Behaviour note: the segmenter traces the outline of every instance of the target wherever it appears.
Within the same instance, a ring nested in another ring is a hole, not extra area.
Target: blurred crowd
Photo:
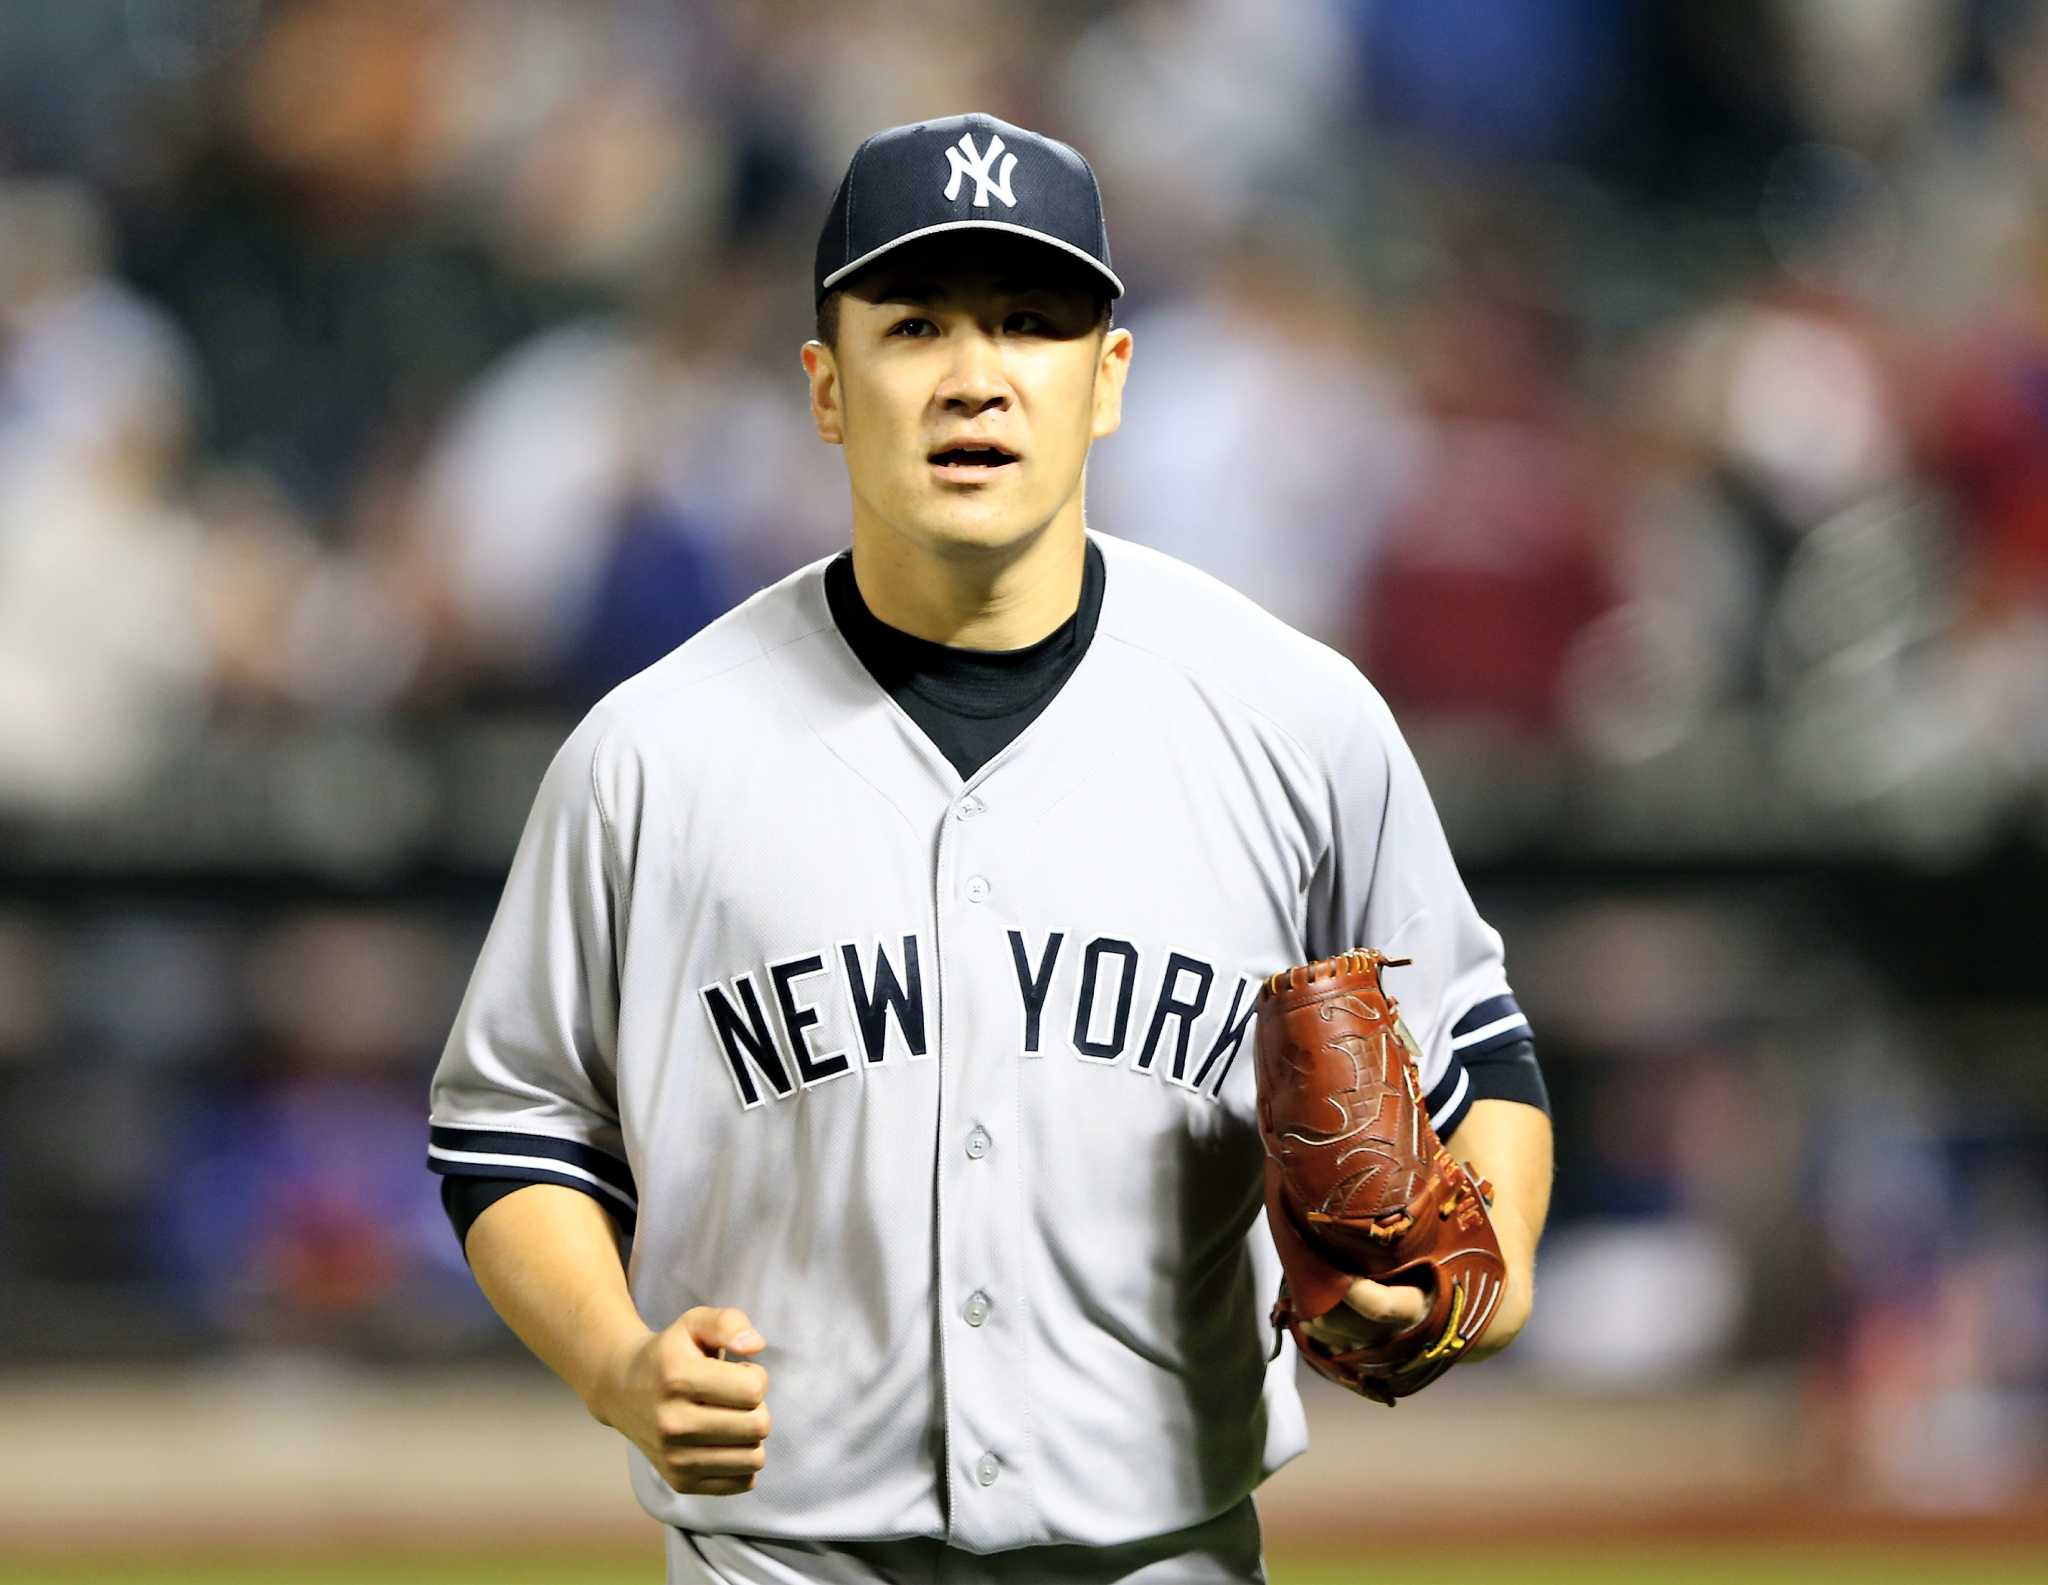
[[[978,107],[1074,141],[1100,173],[1136,348],[1124,426],[1090,461],[1089,522],[1201,564],[1359,661],[1418,738],[1446,729],[1618,775],[1740,740],[1758,775],[1824,814],[1900,799],[1950,856],[2048,835],[2048,0],[1290,0],[1284,27],[1264,0],[1069,0],[968,14],[924,0],[30,0],[0,7],[0,833],[127,807],[211,738],[333,722],[402,728],[502,712],[575,712],[762,584],[847,542],[844,470],[810,428],[799,368],[814,232],[852,147],[875,127]],[[1562,1105],[1574,1107],[1549,1309],[1522,1366],[1608,1386],[1805,1352],[1833,1457],[1878,1490],[1966,1504],[2040,1474],[2048,1385],[2048,1233],[2039,1118],[1955,1119],[1935,1098],[1924,1027],[1819,914],[1760,898],[1631,903],[1507,895],[1504,923]],[[15,1304],[0,1345],[40,1355],[263,1343],[460,1352],[495,1337],[419,1170],[421,1086],[482,927],[478,912],[52,919],[0,911],[0,1255]],[[2038,1050],[2031,1021],[1979,1029],[1988,1053]],[[46,1120],[86,1115],[91,1149]]]

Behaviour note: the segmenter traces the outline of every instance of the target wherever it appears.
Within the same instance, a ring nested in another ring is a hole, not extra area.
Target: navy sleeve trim
[[[466,1241],[475,1223],[490,1206],[506,1196],[530,1185],[530,1180],[511,1178],[478,1178],[463,1176],[444,1176],[441,1180],[441,1201],[467,1259]],[[630,1234],[633,1218],[614,1203],[592,1194],[623,1233]],[[587,1185],[565,1185],[587,1190]]]
[[[1449,1063],[1424,1100],[1438,1139],[1447,1139],[1463,1120],[1474,1101],[1485,1098],[1530,1099],[1526,1074],[1519,1065],[1517,1048],[1527,1053],[1527,1073],[1535,1073],[1534,1092],[1543,1099],[1531,1102],[1548,1111],[1547,1098],[1535,1068],[1531,1028],[1512,993],[1487,998],[1468,1009],[1452,1026]]]
[[[633,1234],[638,1216],[632,1207],[587,1181],[543,1167],[508,1167],[452,1172],[437,1165],[436,1170],[443,1171],[443,1204],[466,1251],[466,1240],[471,1226],[487,1207],[513,1190],[537,1183],[546,1183],[580,1191],[598,1202],[613,1220],[623,1235]]]
[[[1463,1061],[1454,1051],[1445,1072],[1425,1097],[1425,1107],[1429,1114],[1431,1126],[1440,1139],[1448,1135],[1463,1118],[1473,1098],[1471,1079]]]
[[[551,1136],[442,1126],[431,1127],[427,1164],[443,1175],[562,1182],[613,1202],[630,1215],[638,1211],[631,1170],[616,1157],[588,1145]]]
[[[1473,1099],[1505,1099],[1531,1105],[1549,1115],[1551,1110],[1547,1089],[1532,1041],[1525,1037],[1473,1059],[1468,1066]]]
[[[1468,1059],[1501,1048],[1516,1041],[1528,1041],[1533,1037],[1530,1026],[1513,995],[1500,995],[1478,1003],[1453,1025],[1451,1047],[1454,1055]]]

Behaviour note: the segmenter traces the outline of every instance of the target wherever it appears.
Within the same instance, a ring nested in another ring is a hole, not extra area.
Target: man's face
[[[1078,510],[1083,470],[1092,440],[1117,428],[1130,343],[1128,331],[1101,333],[1099,302],[1079,269],[1069,271],[1040,246],[946,237],[906,247],[864,272],[843,296],[835,348],[807,343],[804,356],[819,433],[844,447],[857,508],[929,552],[947,555],[1001,552],[1033,537],[1071,503]]]

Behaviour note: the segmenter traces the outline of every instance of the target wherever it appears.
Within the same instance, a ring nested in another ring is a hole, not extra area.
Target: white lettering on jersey
[[[1138,955],[1133,943],[1119,938],[1097,937],[1084,949],[1081,988],[1076,1002],[1072,1044],[1077,1054],[1088,1060],[1114,1065],[1121,1058],[1129,1026]],[[1096,1032],[1102,1028],[1101,1011],[1105,1004],[1111,1009],[1107,1037]],[[1115,961],[1105,967],[1107,958]]]
[[[991,192],[1007,207],[1015,208],[1016,201],[1009,184],[1018,159],[1014,153],[1004,153],[1005,145],[1000,135],[993,135],[985,153],[978,153],[971,133],[963,133],[957,144],[945,150],[951,174],[944,190],[944,197],[950,201],[958,199],[963,177],[971,177],[976,188],[970,201],[973,207],[989,208]],[[994,169],[998,155],[1002,156],[999,168]]]
[[[805,1089],[851,1072],[847,1050],[842,1049],[819,1057],[810,1046],[810,1030],[821,1021],[817,1007],[798,1003],[794,982],[829,972],[824,953],[812,953],[766,965],[790,1051]]]
[[[1068,931],[1051,930],[1034,951],[1021,931],[1008,931],[1016,976],[1023,1058],[1040,1058],[1047,1030],[1071,1034],[1070,1051],[1083,1062],[1116,1067],[1130,1047],[1139,990],[1156,986],[1142,1039],[1128,1069],[1140,1075],[1160,1070],[1170,1081],[1216,1101],[1251,1023],[1258,980],[1241,977],[1228,1010],[1206,1019],[1217,970],[1211,963],[1180,950],[1167,951],[1162,963],[1125,938],[1099,934],[1088,941],[1058,998],[1052,994]],[[771,992],[762,997],[758,972],[750,968],[701,988],[699,996],[743,1111],[853,1072],[852,1047],[820,1054],[813,1044],[829,992],[800,995],[797,983],[830,974],[836,978],[863,1067],[929,1059],[931,1021],[917,935],[906,931],[894,947],[879,941],[866,953],[848,941],[761,965]],[[1156,1063],[1172,1024],[1171,1060]],[[1190,1076],[1190,1059],[1197,1050],[1205,1052],[1198,1071]]]
[[[1177,1022],[1175,1053],[1172,1066],[1172,1074],[1178,1079],[1184,1072],[1194,1025],[1205,1007],[1215,972],[1208,963],[1176,951],[1169,954],[1163,980],[1143,1045],[1135,1061],[1135,1067],[1142,1072],[1151,1068],[1169,1017]],[[1191,999],[1176,995],[1176,982],[1183,976],[1193,976],[1195,984]]]
[[[749,1068],[765,1080],[777,1098],[787,1098],[794,1090],[751,973],[740,973],[729,982],[715,982],[701,988],[698,993],[710,1020],[714,1034],[725,1054],[742,1108],[750,1110],[765,1101]],[[744,1009],[743,1014],[733,1006],[736,998]]]
[[[1257,977],[1242,977],[1235,989],[1230,1009],[1192,1082],[1192,1087],[1213,1095],[1219,1094],[1257,1007],[1258,993],[1261,982]],[[1221,1060],[1221,1065],[1212,1082],[1210,1075]],[[1177,1064],[1173,1079],[1181,1080]]]
[[[1035,955],[1029,954],[1023,933],[1011,929],[1007,933],[1017,978],[1023,1013],[1022,1053],[1027,1059],[1041,1056],[1042,1017],[1055,968],[1067,933],[1057,930],[1049,932],[1045,946]]]
[[[930,1058],[919,935],[904,931],[894,962],[884,941],[876,941],[865,964],[857,944],[847,940],[836,945],[847,1004],[867,1064],[882,1064],[893,1050],[901,1060],[918,1061]]]

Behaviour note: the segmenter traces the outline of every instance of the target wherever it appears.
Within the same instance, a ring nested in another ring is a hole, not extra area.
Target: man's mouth
[[[948,472],[970,477],[977,473],[992,473],[1015,462],[1015,456],[995,447],[957,446],[932,453],[928,459],[932,465]]]

